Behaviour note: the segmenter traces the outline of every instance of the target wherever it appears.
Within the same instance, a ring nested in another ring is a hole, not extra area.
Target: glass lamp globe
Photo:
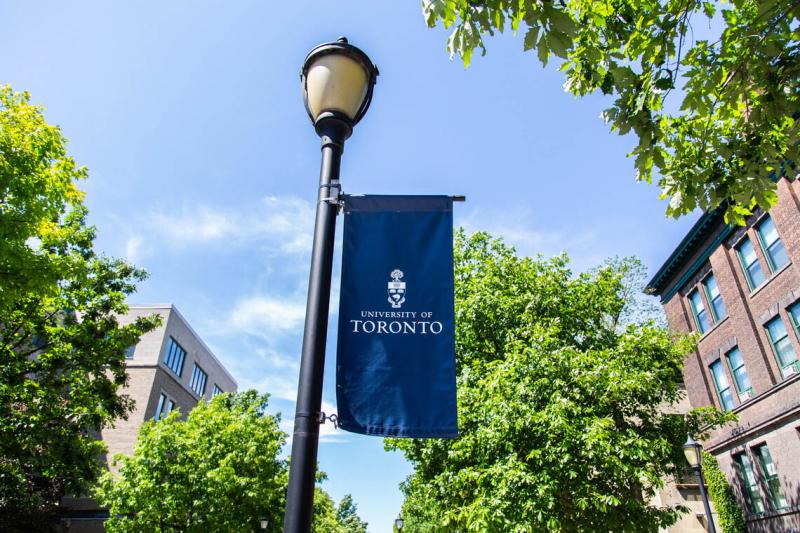
[[[336,41],[319,45],[310,52],[305,61],[301,73],[301,81],[306,109],[312,122],[316,124],[322,116],[334,116],[344,120],[352,127],[363,117],[371,101],[373,88],[378,74],[378,70],[363,51],[348,43],[347,39],[343,37]]]
[[[701,458],[702,446],[698,443],[688,434],[688,438],[686,442],[683,446],[683,450],[686,458],[688,462],[692,467],[697,468],[701,462]]]

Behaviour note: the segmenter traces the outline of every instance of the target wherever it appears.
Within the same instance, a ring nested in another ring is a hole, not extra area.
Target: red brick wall
[[[789,257],[789,264],[771,274],[754,229],[765,213],[753,215],[746,228],[738,229],[711,253],[708,260],[663,307],[671,328],[680,332],[697,332],[687,295],[712,270],[729,315],[700,337],[697,353],[687,354],[684,377],[690,403],[694,407],[713,405],[721,407],[709,368],[712,362],[725,356],[726,352],[734,346],[739,348],[756,395],[748,401],[742,402],[735,389],[733,378],[727,365],[723,364],[736,401],[737,423],[714,431],[704,445],[717,456],[723,469],[734,484],[736,491],[741,492],[733,464],[733,456],[738,453],[749,453],[755,464],[752,448],[762,443],[768,445],[779,474],[784,492],[790,504],[789,510],[783,513],[769,512],[764,517],[749,517],[748,526],[751,531],[782,531],[792,527],[800,528],[800,375],[783,379],[764,326],[765,321],[779,314],[783,319],[796,353],[800,357],[800,341],[792,327],[785,309],[800,298],[800,180],[781,179],[777,184],[779,201],[770,213]],[[767,280],[759,287],[750,291],[734,247],[745,234],[752,240]],[[696,254],[684,263],[684,269],[675,276],[673,284],[686,275],[686,271],[723,230],[721,226],[698,249]],[[701,289],[705,310],[710,313],[710,305]]]

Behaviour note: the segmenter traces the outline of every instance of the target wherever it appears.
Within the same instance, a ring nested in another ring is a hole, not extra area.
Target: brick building
[[[108,446],[108,459],[118,453],[132,455],[140,427],[147,420],[161,418],[177,407],[185,416],[202,398],[209,399],[220,392],[236,392],[237,383],[173,305],[157,305],[153,306],[130,306],[129,314],[119,319],[122,325],[132,322],[136,317],[158,314],[163,318],[159,327],[142,336],[138,344],[130,348],[127,354],[127,370],[129,381],[122,393],[127,394],[135,401],[135,407],[126,420],[118,420],[113,428],[105,428],[100,436]],[[102,523],[107,514],[105,510],[99,508],[94,500],[87,498],[77,499],[67,498],[61,503],[64,510],[61,522],[64,530],[72,532],[88,532],[103,531]]]
[[[705,213],[692,228],[649,283],[647,288],[660,296],[671,328],[681,332],[696,332],[701,335],[696,352],[687,356],[683,373],[691,407],[712,406],[737,413],[738,422],[713,431],[704,444],[705,449],[715,455],[744,510],[749,531],[800,532],[800,351],[800,181],[782,178],[777,182],[778,202],[768,214],[760,211],[751,216],[744,227],[725,225],[722,208]]]

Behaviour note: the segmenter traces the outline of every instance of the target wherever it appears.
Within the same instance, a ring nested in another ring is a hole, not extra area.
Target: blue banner
[[[345,430],[369,435],[426,438],[449,438],[457,436],[454,312],[452,198],[445,196],[346,196],[344,204],[344,230],[337,355],[337,412],[339,426]]]

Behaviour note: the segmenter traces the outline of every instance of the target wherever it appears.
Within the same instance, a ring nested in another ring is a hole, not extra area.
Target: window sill
[[[769,389],[759,394],[757,394],[752,397],[746,402],[742,402],[731,411],[738,414],[741,410],[770,396],[789,386],[790,384],[794,383],[800,379],[800,373],[784,378]]]
[[[771,509],[761,513],[747,513],[745,517],[745,522],[755,522],[777,518],[797,513],[800,509],[800,505],[794,505],[792,506],[788,506],[781,509]]]
[[[792,261],[790,260],[784,265],[779,269],[772,273],[770,275],[764,282],[749,293],[749,297],[751,298],[764,289],[773,280],[784,271],[792,265]]]

